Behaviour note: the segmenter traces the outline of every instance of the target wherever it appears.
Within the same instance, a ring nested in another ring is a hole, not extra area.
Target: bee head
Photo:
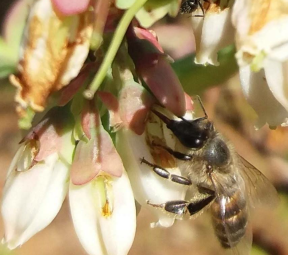
[[[214,129],[213,124],[206,117],[200,118],[193,120],[187,120],[183,118],[179,121],[170,119],[165,116],[157,111],[153,111],[166,125],[168,129],[169,128],[182,144],[188,148],[194,149],[198,149],[202,148],[208,139],[211,135],[211,133]]]
[[[198,2],[200,1],[196,0],[185,0],[183,1],[182,2],[182,3],[180,7],[180,11],[182,14],[187,13],[191,13],[197,10],[199,4]]]
[[[182,144],[188,148],[194,149],[198,149],[202,148],[210,136],[211,132],[214,128],[212,123],[205,118],[198,118],[200,119],[192,120],[187,120],[183,119],[180,121],[171,120],[171,122],[167,124],[168,129],[169,128]]]

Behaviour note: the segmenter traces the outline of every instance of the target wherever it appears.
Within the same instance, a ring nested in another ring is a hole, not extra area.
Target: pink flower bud
[[[133,60],[138,73],[149,87],[160,103],[174,114],[178,116],[183,116],[185,112],[185,102],[184,91],[178,78],[167,60],[167,57],[153,34],[147,30],[131,27],[127,34],[128,48],[129,53]]]

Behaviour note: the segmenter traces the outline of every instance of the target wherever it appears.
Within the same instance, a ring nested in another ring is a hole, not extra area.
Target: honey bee
[[[204,17],[204,10],[202,2],[202,0],[186,0],[182,0],[182,2],[180,6],[180,13],[183,14],[187,14],[195,12],[199,7],[201,8],[202,12],[203,15],[196,15],[194,16],[200,17]],[[209,0],[203,0],[204,1],[209,3]]]
[[[229,144],[215,128],[212,122],[208,120],[208,117],[200,99],[199,100],[205,116],[197,119],[189,120],[182,118],[179,120],[170,119],[159,111],[153,110],[153,113],[161,119],[172,132],[177,139],[176,151],[164,145],[158,144],[153,144],[164,149],[175,158],[177,159],[182,175],[176,175],[172,174],[166,169],[147,161],[144,158],[140,160],[151,167],[156,174],[173,182],[183,185],[196,188],[197,192],[187,193],[186,200],[168,201],[162,204],[147,203],[155,207],[158,207],[181,218],[187,215],[192,216],[206,208],[210,209],[211,218],[215,233],[221,245],[225,250],[234,254],[248,254],[252,244],[252,239],[251,230],[248,226],[249,220],[249,209],[260,203],[269,203],[269,205],[276,205],[278,200],[277,192],[273,186],[262,173],[235,152],[233,147]]]

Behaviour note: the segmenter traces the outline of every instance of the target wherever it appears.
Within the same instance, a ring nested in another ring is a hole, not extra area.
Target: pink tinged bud
[[[52,3],[58,12],[65,16],[68,16],[81,13],[85,11],[88,7],[90,2],[90,0],[80,0],[82,1],[76,0],[51,0]]]
[[[141,75],[143,79],[149,87],[155,96],[163,106],[177,116],[183,116],[185,112],[185,101],[184,92],[179,80],[170,65],[167,61],[165,57],[161,56],[163,57],[159,57],[155,64],[142,70],[141,71]]]
[[[191,113],[194,109],[194,103],[191,98],[186,92],[185,94],[185,99],[186,107],[186,111],[191,111]]]
[[[185,100],[184,91],[178,78],[167,60],[167,56],[161,52],[162,48],[158,45],[155,37],[147,29],[144,34],[143,30],[137,29],[134,31],[130,30],[127,35],[129,53],[135,64],[138,73],[149,87],[160,103],[174,114],[178,116],[183,116],[185,113]],[[151,36],[147,36],[149,32]]]
[[[98,132],[98,128],[101,126],[101,122],[98,110],[95,108],[94,103],[95,102],[90,101],[86,101],[82,111],[81,118],[81,125],[84,133],[88,139],[94,138],[95,132]]]
[[[71,168],[71,180],[74,185],[82,185],[87,183],[97,176],[101,174],[106,174],[117,177],[121,176],[124,170],[123,166],[122,161],[115,148],[112,140],[108,132],[102,126],[97,110],[91,111],[86,106],[83,111],[82,122],[82,127],[85,134],[88,139],[88,142],[80,140],[77,146],[73,162]]]
[[[145,124],[147,119],[147,116],[155,101],[151,95],[141,86],[137,83],[132,81],[128,83],[130,84],[126,84],[120,93],[119,99],[120,109],[120,116],[123,122],[124,126],[128,128],[138,135],[140,135],[144,132],[145,128]]]
[[[49,111],[41,121],[33,128],[21,142],[25,142],[26,146],[34,146],[34,151],[37,150],[37,153],[33,159],[36,163],[43,160],[55,152],[59,153],[63,150],[65,143],[66,139],[63,139],[64,133],[68,130],[66,130],[71,123],[71,119],[69,119],[69,115],[65,109],[61,108],[54,108]]]
[[[160,52],[164,53],[164,51],[159,43],[155,33],[153,30],[149,30],[137,27],[134,27],[134,30],[135,34],[138,38],[139,39],[143,39],[148,41],[153,44],[153,46],[157,48],[159,51]]]
[[[121,176],[124,169],[121,159],[117,152],[115,148],[112,140],[107,132],[101,125],[98,130],[97,137],[90,140],[86,143],[85,141],[79,141],[78,146],[77,144],[74,160],[71,167],[71,180],[74,185],[82,185],[87,183],[100,174],[108,174],[112,176],[119,177]]]
[[[112,93],[103,91],[99,91],[98,90],[97,95],[101,100],[106,107],[108,109],[110,118],[109,119],[109,123],[110,127],[112,127],[114,131],[117,131],[118,128],[121,127],[122,123],[119,112],[119,104],[118,100]]]

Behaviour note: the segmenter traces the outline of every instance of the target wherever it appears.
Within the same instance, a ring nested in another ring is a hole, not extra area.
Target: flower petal
[[[154,99],[147,90],[136,82],[132,81],[133,82],[127,82],[122,90],[121,90],[119,98],[119,113],[124,125],[132,130],[139,135],[143,133],[145,129],[145,125],[147,118],[147,116],[152,106],[155,102]]]
[[[121,158],[115,148],[112,140],[110,136],[106,130],[100,125],[97,131],[96,137],[92,137],[87,143],[80,140],[76,148],[75,156],[71,168],[71,177],[72,183],[76,185],[80,185],[85,184],[90,181],[102,171],[108,174],[116,177],[120,177],[124,169]]]
[[[80,0],[82,1],[74,0],[51,0],[54,5],[59,12],[64,15],[69,15],[78,14],[85,11],[87,9],[90,2],[90,0]]]
[[[275,97],[284,108],[288,111],[288,72],[287,74],[288,68],[288,61],[284,62],[274,61],[270,60],[266,60],[265,63],[264,68],[267,81],[269,87],[271,91]]]
[[[287,60],[288,56],[288,35],[287,31],[288,27],[288,13],[287,15],[288,2],[280,0],[279,1],[267,0],[243,0],[239,1],[236,1],[233,9],[232,20],[236,30],[236,42],[238,50],[237,55],[236,55],[239,65],[252,64],[256,64],[256,68],[259,69],[263,67],[263,60],[267,57],[274,60],[283,61]],[[259,60],[259,56],[264,56]]]
[[[219,65],[217,58],[217,54],[219,50],[233,43],[234,41],[234,29],[231,22],[231,7],[229,7],[222,9],[212,2],[208,10],[205,14],[205,18],[204,20],[198,17],[192,17],[192,25],[195,31],[196,49],[196,58],[195,62],[199,64],[206,64]]]
[[[82,186],[76,186],[71,183],[69,192],[71,213],[76,232],[81,243],[89,255],[126,255],[131,247],[134,238],[136,226],[136,214],[134,198],[127,174],[125,173],[119,178],[114,178],[108,181],[108,177],[100,176],[87,184]],[[107,199],[109,204],[107,209]]]
[[[76,185],[80,185],[85,184],[90,181],[97,175],[98,175],[101,170],[101,164],[96,162],[95,157],[97,157],[94,152],[95,143],[95,139],[92,139],[87,142],[80,140],[76,147],[75,154],[72,165],[71,166],[71,177],[72,183]]]
[[[164,57],[159,56],[158,60],[155,64],[148,67],[142,69],[140,74],[155,96],[159,101],[162,105],[174,114],[178,116],[183,116],[185,113],[185,100],[184,91],[178,77],[173,70],[171,66]]]
[[[30,106],[36,111],[43,111],[48,97],[52,93],[59,90],[77,76],[88,54],[93,22],[91,18],[91,13],[88,11],[82,14],[69,17],[59,17],[54,11],[50,0],[40,0],[35,2],[31,8],[24,34],[24,39],[20,51],[20,58],[18,66],[19,72],[17,75],[10,75],[10,81],[18,88],[16,100],[19,105],[17,109],[20,115],[25,115],[26,108]]]
[[[112,93],[103,91],[98,91],[97,94],[109,112],[109,126],[115,131],[121,127],[122,123],[119,112],[119,102],[118,100]]]
[[[122,128],[117,134],[117,140],[116,142],[117,148],[123,160],[124,165],[128,172],[132,187],[134,192],[135,198],[140,205],[150,210],[158,217],[159,221],[152,226],[158,225],[168,227],[174,223],[174,216],[172,216],[163,211],[153,207],[147,204],[147,200],[153,203],[164,203],[171,200],[180,200],[185,198],[186,187],[177,184],[160,177],[155,174],[151,168],[145,164],[141,164],[141,160],[143,157],[150,162],[155,162],[147,146],[145,134],[140,136],[128,129]],[[181,175],[179,168],[168,168],[174,174]],[[170,131],[169,135],[166,135],[167,140],[172,138]]]
[[[5,230],[5,241],[10,249],[13,249],[21,245],[52,222],[60,209],[65,198],[68,187],[68,166],[60,161],[58,159],[58,155],[56,153],[51,155],[42,163],[38,163],[28,171],[22,172],[11,171],[8,177],[5,185],[2,206],[2,212]]]
[[[252,72],[249,65],[244,67],[240,68],[240,78],[243,91],[248,101],[254,109],[259,116],[258,127],[260,127],[267,122],[270,126],[274,127],[283,123],[283,122],[287,122],[288,113],[285,109],[276,99],[271,92],[266,81],[265,76],[264,70],[262,70],[257,73]]]

